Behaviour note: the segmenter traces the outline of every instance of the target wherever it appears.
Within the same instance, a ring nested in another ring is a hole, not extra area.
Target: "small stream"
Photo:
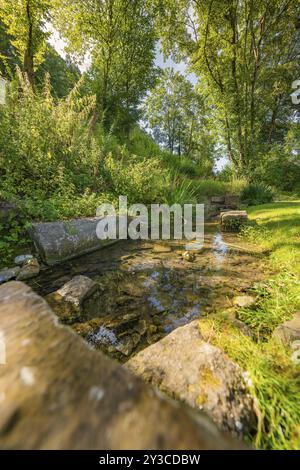
[[[232,308],[232,298],[242,292],[247,292],[253,283],[263,278],[263,271],[260,257],[247,248],[237,235],[219,233],[217,224],[212,223],[205,226],[205,243],[201,252],[197,253],[194,261],[187,261],[181,256],[185,251],[185,242],[176,240],[160,242],[144,241],[123,241],[104,250],[89,254],[43,272],[30,284],[38,293],[44,296],[58,289],[77,274],[87,275],[101,285],[101,300],[97,312],[72,325],[73,329],[96,348],[123,362],[142,349],[162,338],[176,328],[219,309]]]

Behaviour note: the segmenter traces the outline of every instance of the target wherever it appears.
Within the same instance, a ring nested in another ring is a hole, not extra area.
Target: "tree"
[[[92,66],[90,75],[93,91],[97,93],[98,111],[106,129],[114,125],[127,131],[131,123],[136,121],[138,116],[138,106],[147,89],[152,86],[156,75],[154,64],[155,54],[155,45],[154,22],[147,0],[88,0],[84,2],[80,0],[65,0],[57,2],[57,13],[55,17],[56,26],[67,41],[70,51],[82,55],[90,52],[92,59]]]
[[[213,142],[211,133],[209,133],[207,115],[202,97],[194,91],[193,86],[184,76],[172,69],[166,69],[162,74],[156,86],[149,95],[145,102],[145,116],[150,127],[157,142],[169,149],[171,153],[184,154],[195,159],[200,158],[199,151],[203,149],[201,145],[206,138],[206,147],[209,141]]]
[[[13,38],[12,44],[17,52],[21,62],[23,70],[32,86],[34,83],[34,74],[37,67],[43,60],[46,47],[46,42],[47,34],[44,29],[45,23],[49,10],[50,4],[50,0],[19,0],[15,1],[7,0],[0,0],[0,19],[7,29],[7,33]]]
[[[40,66],[36,73],[36,82],[39,87],[44,86],[44,79],[46,74],[49,74],[53,93],[58,99],[68,95],[80,78],[81,74],[77,66],[71,61],[70,57],[62,58],[51,45],[47,44],[44,61]]]
[[[291,83],[299,73],[299,34],[295,22],[299,12],[297,0],[226,0],[219,2],[212,0],[158,0],[156,3],[159,16],[158,25],[165,50],[173,50],[177,56],[188,56],[191,70],[198,76],[201,84],[201,92],[210,96],[215,113],[216,126],[220,131],[220,136],[227,149],[227,155],[241,174],[251,175],[253,169],[261,152],[265,152],[274,140],[283,139],[287,129],[287,125],[294,112],[289,98]]]

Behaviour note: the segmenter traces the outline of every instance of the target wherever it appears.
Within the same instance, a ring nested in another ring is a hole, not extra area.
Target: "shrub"
[[[135,126],[130,133],[127,145],[129,150],[132,154],[137,155],[143,158],[150,158],[155,156],[159,157],[162,151],[157,143],[153,139],[153,138],[144,131],[137,126]]]
[[[142,159],[133,155],[128,155],[125,148],[121,153],[121,158],[116,158],[110,153],[105,157],[104,162],[105,183],[115,196],[123,195],[128,197],[128,203],[142,203],[147,204],[156,202],[159,200],[165,185],[166,173],[161,169],[159,160],[155,159]]]
[[[274,192],[272,188],[262,183],[249,183],[243,190],[241,194],[241,201],[246,204],[251,205],[256,205],[268,203],[272,202],[274,198]]]
[[[80,97],[80,81],[72,92],[64,99],[56,101],[51,95],[51,89],[48,76],[46,79],[43,91],[35,93],[19,72],[18,78],[10,87],[7,105],[0,109],[0,156],[1,192],[22,198],[31,197],[34,192],[43,193],[45,200],[59,190],[65,192],[76,189],[76,193],[80,194],[88,187],[96,184],[102,184],[97,179],[99,175],[98,149],[94,138],[90,133],[88,124],[91,113],[95,105],[95,99],[91,97]]]

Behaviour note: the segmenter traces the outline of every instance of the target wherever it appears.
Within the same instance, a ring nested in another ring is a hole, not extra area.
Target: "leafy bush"
[[[174,155],[169,152],[165,150],[166,151],[161,151],[161,156],[163,164],[168,170],[172,172],[179,173],[183,176],[191,178],[196,178],[211,177],[212,175],[213,166],[211,161],[207,159],[203,159],[203,161],[195,161],[190,158],[183,156]]]
[[[125,148],[121,153],[121,158],[117,159],[110,153],[104,158],[104,166],[105,180],[107,187],[118,197],[119,195],[128,196],[128,203],[142,203],[146,204],[158,202],[165,186],[164,180],[167,176],[161,168],[159,160],[155,159],[140,159],[138,156],[128,155]]]
[[[283,142],[279,144],[273,145],[271,149],[266,153],[260,155],[259,163],[256,167],[254,175],[257,181],[261,181],[276,188],[278,191],[289,193],[293,192],[296,195],[300,196],[300,164],[299,151],[300,129],[299,123],[294,122],[291,126]]]
[[[73,191],[80,195],[88,186],[101,185],[101,177],[99,173],[98,151],[95,139],[90,133],[88,124],[91,113],[95,105],[95,99],[91,97],[80,97],[80,81],[66,99],[55,101],[51,94],[51,88],[47,77],[43,91],[35,93],[19,72],[18,78],[10,87],[7,106],[1,107],[0,114],[0,156],[1,192],[7,194],[21,198],[31,197],[35,191],[43,193],[45,199],[58,191],[64,192]]]
[[[164,188],[163,178],[167,177],[167,172],[162,169],[159,159],[132,155],[126,147],[119,145],[116,137],[110,133],[105,133],[99,124],[92,133],[89,124],[95,105],[95,98],[91,96],[81,97],[82,79],[65,99],[55,100],[51,94],[51,87],[47,76],[42,92],[33,90],[19,72],[17,80],[10,85],[7,105],[0,108],[0,173],[1,177],[0,198],[17,202],[26,217],[31,219],[50,220],[95,214],[98,203],[104,200],[116,200],[117,195],[127,195],[130,202],[150,203],[158,199]],[[136,141],[142,136],[146,139],[143,134],[136,131]],[[149,148],[158,148],[152,144]]]
[[[151,136],[137,126],[135,126],[130,133],[129,140],[128,138],[127,146],[129,150],[132,154],[137,155],[143,158],[150,158],[155,156],[159,157],[161,155],[162,151],[159,146],[154,140]]]
[[[241,198],[242,202],[251,205],[256,205],[268,203],[272,202],[274,198],[274,192],[272,188],[262,183],[249,183],[243,190],[241,194]]]

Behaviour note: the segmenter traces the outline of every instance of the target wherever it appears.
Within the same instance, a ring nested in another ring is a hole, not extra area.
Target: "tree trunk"
[[[30,0],[27,0],[26,5],[26,13],[28,28],[28,32],[26,48],[24,55],[24,62],[23,64],[24,72],[27,77],[29,82],[32,87],[34,86],[34,70],[33,37],[33,23],[31,13],[31,7]]]

